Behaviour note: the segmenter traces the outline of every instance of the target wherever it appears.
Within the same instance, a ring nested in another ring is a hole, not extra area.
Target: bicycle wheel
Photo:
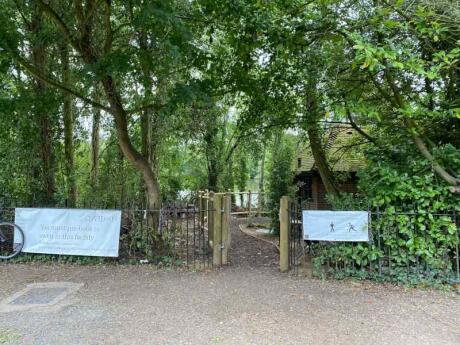
[[[0,260],[5,260],[13,258],[18,255],[21,251],[24,245],[25,236],[23,231],[18,225],[11,223],[0,223]]]

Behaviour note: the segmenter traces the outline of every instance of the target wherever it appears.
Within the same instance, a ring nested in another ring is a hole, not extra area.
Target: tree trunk
[[[116,162],[115,164],[117,172],[117,183],[119,187],[118,191],[119,197],[119,207],[122,208],[126,207],[127,204],[129,205],[133,203],[128,202],[128,204],[126,201],[126,177],[127,179],[124,158],[124,154],[119,144],[117,148],[118,148],[116,158]]]
[[[309,139],[310,143],[310,147],[315,161],[315,164],[319,172],[322,181],[327,193],[336,196],[339,194],[340,190],[336,182],[334,174],[329,165],[327,161],[326,155],[319,134],[319,126],[311,124],[308,127],[307,132]]]
[[[126,113],[122,105],[120,97],[115,88],[113,80],[110,76],[106,76],[102,81],[103,87],[110,105],[112,115],[114,116],[116,130],[120,147],[127,160],[132,163],[135,168],[142,174],[146,188],[146,192],[148,197],[147,204],[149,209],[152,210],[159,208],[161,206],[160,191],[159,183],[157,177],[154,172],[147,159],[135,149],[130,140],[128,132],[127,117]]]
[[[54,163],[52,148],[52,130],[46,102],[46,95],[47,87],[45,83],[38,78],[34,78],[35,82],[34,90],[36,99],[35,108],[35,114],[40,130],[40,153],[42,164],[42,177],[44,200],[45,204],[51,204],[54,202],[55,186]],[[41,38],[35,37],[32,43],[32,58],[37,69],[40,73],[45,74],[46,58],[46,46]],[[37,34],[42,31],[43,17],[43,13],[40,7],[33,5],[34,10],[31,25],[31,32]]]
[[[142,150],[142,154],[147,160],[151,165],[152,163],[152,120],[151,122],[152,117],[152,113],[151,109],[145,109],[141,115],[141,130]]]
[[[91,185],[94,189],[97,185],[99,169],[99,162],[100,140],[100,129],[101,111],[98,107],[93,107],[93,120],[92,124],[91,145],[91,175],[90,177]],[[100,99],[98,85],[95,85],[94,99],[98,103]]]
[[[414,128],[410,128],[412,135],[412,139],[414,143],[423,156],[430,162],[432,166],[434,171],[446,182],[452,186],[448,189],[453,193],[460,193],[460,179],[448,173],[436,160],[429,151],[421,137],[417,134]]]
[[[158,130],[159,123],[155,123],[155,118],[154,113],[152,109],[147,109],[142,112],[141,117],[141,151],[143,156],[147,161],[153,172],[154,176],[159,176],[159,172],[160,166],[158,154],[157,152],[158,148],[158,140],[157,142],[159,128]],[[147,200],[149,199],[148,190],[145,194]],[[161,199],[161,194],[158,198]]]
[[[142,174],[146,187],[148,198],[148,208],[153,209],[160,207],[160,190],[157,177],[147,159],[135,149],[129,137],[127,114],[125,110],[120,96],[114,82],[112,75],[106,73],[100,80],[109,103],[110,112],[114,119],[119,145],[126,159]],[[104,1],[104,18],[102,26],[105,33],[105,41],[102,47],[93,43],[93,15],[92,8],[88,8],[87,18],[79,21],[78,29],[80,33],[77,37],[71,35],[62,20],[49,4],[38,2],[39,7],[46,11],[51,19],[61,30],[68,42],[80,53],[83,60],[88,66],[96,66],[100,61],[99,51],[103,51],[104,57],[112,52],[113,35],[114,31],[111,26],[111,13],[112,1]],[[80,11],[84,10],[80,5]]]
[[[154,110],[150,108],[148,109],[144,109],[141,114],[141,140],[142,146],[141,151],[143,156],[149,164],[154,174],[158,179],[159,173],[159,156],[157,152],[158,146],[157,135],[159,131],[159,119],[155,117]],[[144,60],[140,59],[140,63],[143,75],[144,98],[146,103],[150,102],[154,99],[152,92],[153,86],[153,82],[150,70],[146,65]],[[149,47],[146,35],[142,32],[137,32],[139,45],[144,51],[148,51]],[[147,201],[150,198],[147,190],[146,197]]]
[[[460,178],[452,175],[442,166],[438,162],[428,149],[419,133],[418,132],[416,123],[411,117],[405,117],[404,122],[410,135],[412,140],[419,151],[432,165],[434,171],[446,182],[452,186],[448,189],[453,193],[460,193]],[[403,109],[405,108],[405,102],[395,81],[390,69],[386,65],[385,74],[385,78],[392,91],[394,99],[394,104],[396,108]]]
[[[223,188],[226,192],[229,191],[233,192],[235,186],[233,170],[233,158],[231,155],[228,159],[227,164],[227,170]],[[235,203],[235,194],[231,194],[230,199],[231,197],[231,204],[234,205]]]
[[[320,128],[317,121],[320,116],[316,87],[316,83],[311,82],[309,87],[306,99],[306,111],[308,112],[307,127],[307,133],[309,138],[310,146],[314,160],[327,193],[336,196],[341,192],[333,172],[329,166],[324,148],[319,133]]]
[[[259,191],[259,209],[263,210],[265,203],[264,186],[265,166],[265,161],[266,149],[265,145],[264,145],[262,153],[262,157],[260,167],[260,172],[259,187],[258,185]]]
[[[220,173],[219,154],[217,139],[218,129],[215,123],[209,123],[204,137],[205,145],[205,152],[207,161],[208,179],[208,187],[207,187],[209,191],[217,192],[218,186],[218,182]]]
[[[234,158],[230,157],[229,158],[225,163],[225,167],[224,176],[222,180],[222,185],[223,191],[233,191],[234,189],[235,181],[233,173],[233,159]]]
[[[155,117],[153,109],[145,109],[141,115],[141,148],[142,156],[145,158],[153,172],[154,176],[158,178],[159,174],[160,165],[158,153],[158,134],[160,125]],[[146,88],[145,97],[148,98],[152,96],[151,92],[152,84],[151,80],[146,75],[146,84],[143,85]],[[160,205],[161,195],[159,195],[156,205]],[[146,201],[150,198],[148,190],[146,192]]]
[[[67,189],[68,207],[76,207],[76,199],[77,193],[74,162],[74,140],[73,142],[74,129],[73,96],[66,92],[64,94],[63,109],[64,131],[65,170],[67,182]],[[69,54],[68,46],[64,43],[61,47],[62,76],[63,84],[66,85],[70,85]]]
[[[212,160],[212,161],[208,163],[208,190],[217,192],[218,187],[218,174],[215,160]]]
[[[207,159],[208,181],[208,187],[207,187],[209,191],[217,192],[218,190],[219,168],[218,159],[216,154],[215,149],[214,141],[207,141],[206,147],[207,145],[206,153]]]

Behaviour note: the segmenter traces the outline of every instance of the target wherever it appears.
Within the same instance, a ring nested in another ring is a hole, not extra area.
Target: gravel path
[[[151,266],[72,266],[35,264],[25,265],[0,265],[0,301],[31,283],[67,281],[84,285],[58,309],[46,312],[38,310],[24,312],[0,313],[0,344],[46,345],[145,344],[151,345],[210,344],[298,345],[315,344],[460,344],[460,300],[457,294],[427,290],[407,290],[399,287],[348,282],[311,280],[278,273],[276,248],[233,230],[232,263],[226,268],[201,272],[158,271]]]

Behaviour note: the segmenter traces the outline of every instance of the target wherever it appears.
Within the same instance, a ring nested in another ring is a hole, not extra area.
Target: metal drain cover
[[[78,290],[83,284],[78,284],[66,282],[54,282],[52,283],[40,283],[30,284],[24,289],[6,299],[0,303],[0,311],[5,312],[20,311],[35,308],[39,308],[44,309],[57,306],[60,303],[68,296]]]
[[[13,305],[17,305],[38,304],[48,304],[61,295],[61,294],[66,292],[67,288],[34,288],[29,290],[25,293],[13,300],[8,304]]]

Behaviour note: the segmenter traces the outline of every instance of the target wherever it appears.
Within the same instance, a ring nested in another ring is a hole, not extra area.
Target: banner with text
[[[25,242],[22,251],[29,253],[98,256],[118,257],[121,216],[121,211],[117,210],[60,209],[34,208],[15,208],[15,222],[25,233]]]
[[[303,226],[304,240],[319,241],[339,241],[362,242],[369,242],[369,214],[365,211],[303,211]]]

